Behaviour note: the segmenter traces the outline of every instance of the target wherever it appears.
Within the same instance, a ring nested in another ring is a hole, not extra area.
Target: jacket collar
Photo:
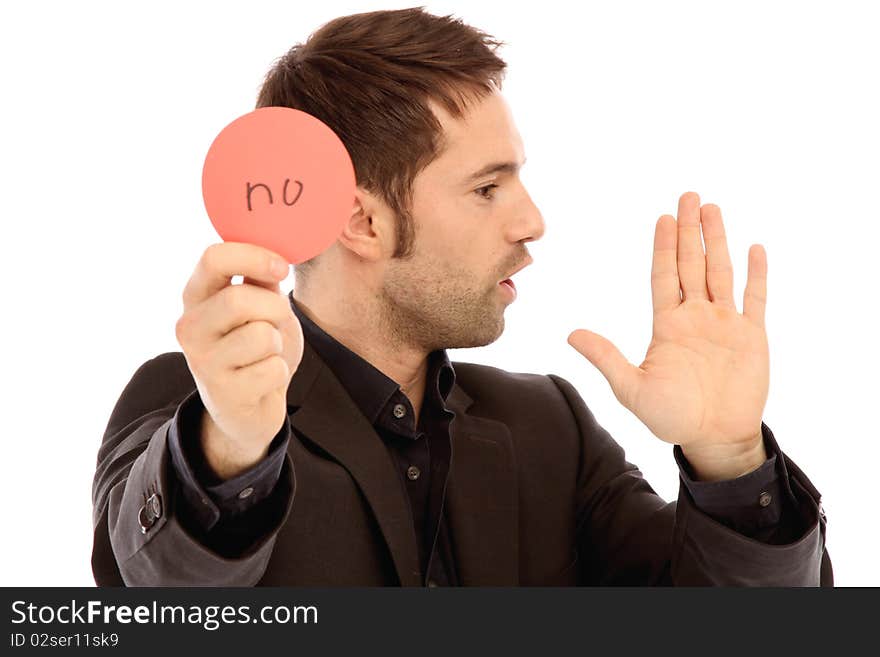
[[[402,395],[400,385],[358,354],[354,352],[320,327],[305,314],[291,291],[288,295],[289,303],[301,325],[304,337],[322,360],[336,375],[349,395],[373,426],[380,420],[380,415],[393,397]],[[444,405],[455,379],[455,373],[445,348],[429,353],[425,394],[427,402],[439,408]],[[387,427],[394,431],[395,427]]]

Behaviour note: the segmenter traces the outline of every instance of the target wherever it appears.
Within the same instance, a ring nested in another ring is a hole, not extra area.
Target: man
[[[93,492],[95,535],[92,566],[98,585],[549,585],[604,584],[832,585],[819,492],[785,455],[761,418],[768,391],[768,354],[764,318],[767,263],[762,247],[752,247],[742,315],[737,312],[720,210],[690,192],[680,198],[677,219],[664,214],[656,224],[652,278],[655,334],[642,365],[629,364],[610,342],[586,330],[574,331],[568,342],[604,373],[617,397],[662,440],[672,443],[682,478],[677,502],[660,499],[566,380],[449,361],[445,349],[486,345],[501,336],[505,309],[517,296],[510,277],[531,262],[525,243],[542,237],[544,221],[517,175],[526,153],[500,89],[505,64],[493,53],[499,43],[460,22],[408,8],[334,19],[276,63],[261,90],[258,106],[290,106],[307,111],[334,128],[351,154],[359,183],[350,218],[336,243],[317,258],[296,267],[296,290],[285,297],[278,286],[289,266],[265,249],[244,243],[215,244],[206,250],[185,289],[177,336],[183,350],[147,361],[134,375],[112,412],[99,454]]]

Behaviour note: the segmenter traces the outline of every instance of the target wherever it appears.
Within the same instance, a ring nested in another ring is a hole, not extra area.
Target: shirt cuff
[[[228,480],[220,480],[212,471],[205,458],[198,439],[200,423],[204,407],[196,389],[179,405],[168,431],[168,448],[184,499],[192,516],[205,531],[209,531],[221,520],[225,521],[241,515],[271,495],[278,481],[287,451],[291,433],[289,418],[285,417],[284,424],[271,442],[267,456],[248,470]]]
[[[674,446],[673,453],[679,468],[681,481],[688,491],[696,507],[711,517],[744,535],[753,537],[763,530],[779,524],[785,508],[786,496],[791,493],[789,487],[783,483],[786,473],[780,473],[778,466],[783,460],[771,430],[762,422],[762,434],[768,459],[754,471],[734,479],[711,482],[695,481],[692,469],[678,444]]]

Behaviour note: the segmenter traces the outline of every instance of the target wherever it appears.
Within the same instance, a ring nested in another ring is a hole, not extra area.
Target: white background
[[[769,260],[768,328],[771,350],[771,387],[764,418],[782,446],[822,492],[829,520],[827,541],[838,585],[879,585],[874,471],[879,457],[877,419],[878,184],[880,180],[878,73],[880,42],[870,3],[675,2],[555,3],[464,2],[429,3],[432,13],[452,13],[508,43],[500,53],[509,63],[506,91],[530,159],[522,174],[546,220],[546,235],[529,247],[536,263],[517,277],[519,299],[508,309],[506,334],[487,348],[451,351],[451,357],[525,372],[556,373],[570,380],[664,499],[675,499],[679,483],[670,445],[661,442],[617,402],[601,375],[565,342],[569,331],[584,326],[608,336],[636,364],[643,358],[651,330],[650,272],[653,225],[660,214],[675,212],[678,195],[690,189],[722,207],[735,269],[736,297],[740,310],[749,244],[763,243]],[[4,585],[91,585],[91,487],[97,451],[113,405],[139,364],[160,353],[179,350],[173,327],[182,310],[181,292],[203,249],[218,239],[201,205],[200,178],[204,155],[218,130],[252,108],[263,76],[275,58],[333,16],[408,4],[325,1],[313,4],[285,2],[9,3],[0,11],[2,248],[3,504],[0,581]]]

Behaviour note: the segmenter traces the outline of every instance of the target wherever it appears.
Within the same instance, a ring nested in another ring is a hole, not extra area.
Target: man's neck
[[[349,302],[341,299],[321,300],[295,292],[293,296],[301,312],[324,331],[400,385],[402,391],[411,402],[417,423],[426,385],[428,361],[426,352],[402,343],[391,327],[383,320],[382,315],[378,310],[358,301]]]

